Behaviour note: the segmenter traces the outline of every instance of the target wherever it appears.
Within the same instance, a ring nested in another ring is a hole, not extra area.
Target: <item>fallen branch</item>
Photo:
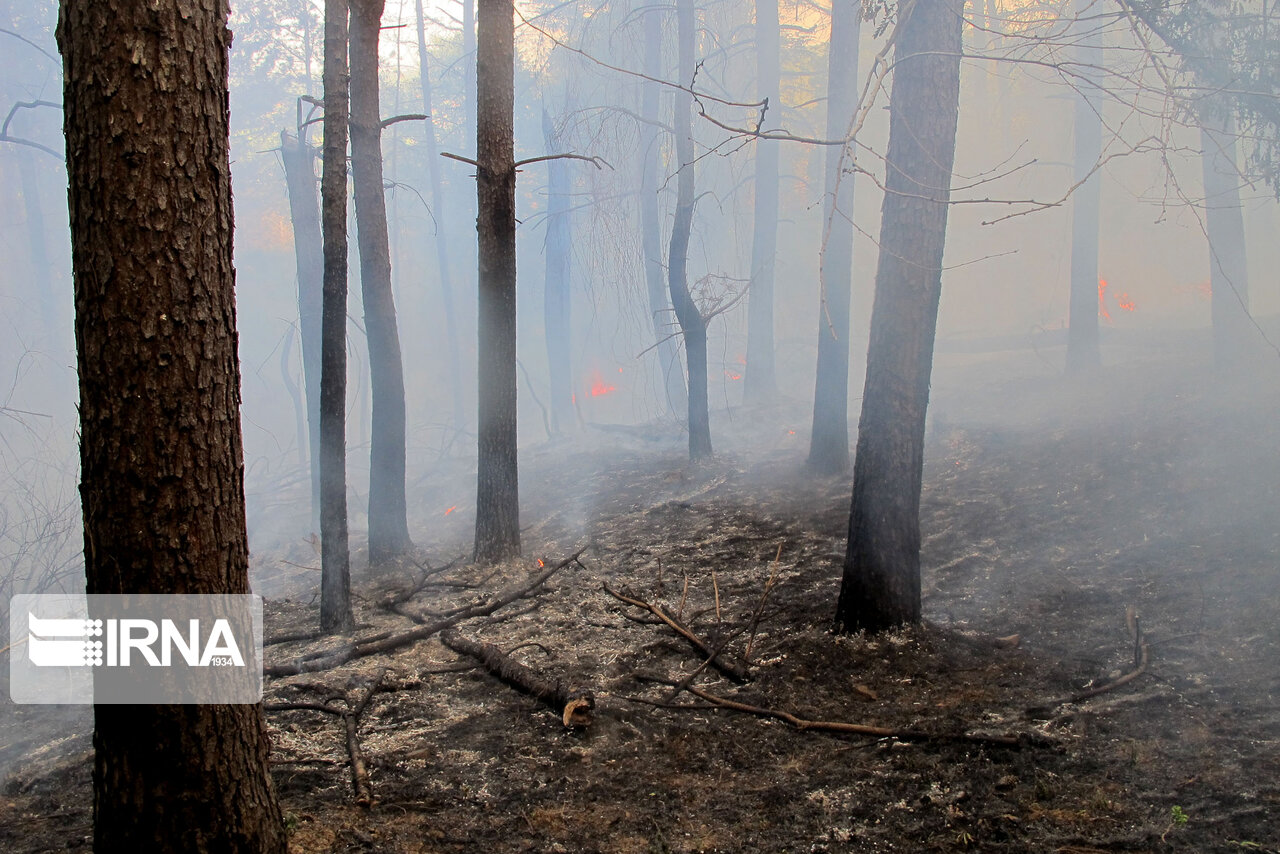
[[[548,566],[528,583],[504,592],[490,600],[472,605],[448,616],[403,632],[358,640],[334,650],[302,657],[291,662],[271,665],[264,668],[264,676],[287,676],[330,669],[362,657],[393,651],[434,635],[468,619],[489,615],[501,608],[529,595],[543,584],[556,572],[572,563],[577,563],[585,547],[567,558]]]
[[[1130,605],[1126,610],[1126,620],[1134,645],[1134,669],[1107,683],[1087,689],[1040,706],[1027,709],[1026,716],[1032,718],[1041,718],[1046,717],[1059,706],[1081,702],[1085,700],[1117,689],[1135,680],[1146,672],[1149,664],[1149,645],[1146,640],[1134,608]]]
[[[567,727],[585,727],[591,723],[595,702],[593,693],[587,689],[567,687],[560,679],[549,679],[516,660],[493,644],[467,639],[453,631],[442,632],[440,639],[443,644],[456,652],[478,659],[488,671],[509,685],[543,702],[561,715],[562,724]]]
[[[668,614],[661,606],[617,593],[604,582],[603,589],[619,601],[648,611],[695,647],[704,658],[710,659],[710,664],[723,674],[738,683],[744,683],[751,680],[750,672],[745,666],[725,659],[676,618]]]
[[[1021,733],[1009,735],[978,735],[966,733],[937,733],[920,730],[895,728],[839,721],[820,721],[805,719],[784,711],[750,704],[714,695],[695,685],[687,685],[685,690],[719,708],[780,720],[798,730],[841,733],[892,739],[905,742],[933,742],[966,743],[1008,748],[1041,747],[1050,746],[1055,742],[1038,733]],[[637,674],[638,679],[674,686],[679,683],[669,679]],[[678,704],[665,704],[665,708],[704,708],[700,706],[685,706]]]

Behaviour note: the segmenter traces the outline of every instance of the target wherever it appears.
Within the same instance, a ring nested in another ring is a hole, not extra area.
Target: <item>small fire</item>
[[[1111,317],[1106,304],[1106,292],[1109,286],[1105,279],[1099,278],[1098,288],[1099,310],[1099,317],[1110,321]],[[1113,292],[1113,298],[1118,308],[1125,311],[1132,312],[1136,311],[1136,301],[1126,292]]]
[[[590,384],[589,392],[592,397],[601,396],[612,392],[616,390],[615,386],[606,384],[598,370],[593,370],[589,378]]]
[[[726,370],[725,373],[726,377],[730,380],[741,380],[741,374],[736,373]]]
[[[545,566],[545,562],[541,559],[537,559],[537,563],[539,567],[540,568],[546,567]]]
[[[450,507],[443,513],[446,517],[456,509],[457,505],[454,505]]]

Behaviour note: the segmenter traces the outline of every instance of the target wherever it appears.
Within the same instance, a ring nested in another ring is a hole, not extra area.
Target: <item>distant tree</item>
[[[477,506],[474,558],[485,562],[503,560],[520,554],[517,422],[515,198],[516,167],[514,159],[514,8],[512,0],[481,0],[478,17],[477,80],[477,173],[479,302],[478,357],[479,392]]]
[[[675,325],[665,277],[661,245],[661,228],[658,199],[659,142],[659,82],[662,77],[662,8],[652,7],[644,12],[644,72],[648,78],[642,83],[641,102],[642,129],[641,134],[640,202],[643,262],[650,312],[655,334],[659,368],[662,374],[660,387],[665,388],[666,407],[680,418],[686,415],[688,401],[683,368],[672,330]]]
[[[562,433],[573,424],[573,392],[571,370],[571,243],[570,202],[571,184],[568,165],[562,157],[546,161],[548,169],[544,281],[544,326],[549,367],[551,424],[553,433]],[[542,113],[543,136],[548,154],[562,150],[561,134],[546,107],[545,98]]]
[[[696,11],[693,0],[676,0],[679,82],[684,88],[678,90],[674,102],[674,123],[677,169],[677,201],[669,248],[668,277],[671,299],[684,341],[688,371],[688,425],[690,458],[696,460],[710,456],[712,452],[709,422],[707,348],[707,323],[692,296],[687,279],[688,250],[695,202],[694,144],[691,119],[692,96],[687,87],[692,86],[694,77]]]
[[[1075,61],[1079,68],[1074,99],[1074,180],[1077,185],[1072,194],[1072,229],[1068,334],[1066,366],[1068,372],[1078,373],[1100,365],[1098,249],[1099,245],[1101,176],[1095,172],[1102,153],[1102,91],[1092,78],[1102,71],[1101,25],[1085,14],[1091,8],[1096,8],[1093,0],[1073,0],[1078,32],[1074,40]]]
[[[777,394],[774,347],[774,290],[779,200],[779,142],[759,138],[756,143],[753,233],[750,289],[748,295],[748,330],[744,390],[745,399],[752,402],[765,401]],[[755,0],[755,35],[757,62],[757,98],[768,102],[774,115],[781,116],[780,87],[780,38],[778,0]],[[856,31],[853,47],[855,76],[857,50]],[[834,32],[830,43],[837,45]]]
[[[147,4],[65,0],[57,34],[64,61],[65,134],[69,180],[80,392],[81,484],[88,593],[244,594],[249,591],[232,247],[227,58],[230,41],[227,4]],[[267,768],[268,746],[260,705],[102,705],[95,707],[94,850],[101,852],[285,852],[287,836]]]
[[[941,272],[957,127],[963,0],[918,0],[898,6],[885,183],[879,255],[862,410],[859,428],[847,551],[835,623],[840,631],[876,631],[920,620],[920,506],[925,424],[941,285]]]
[[[821,294],[818,316],[818,349],[813,416],[808,466],[815,471],[846,472],[849,462],[848,401],[851,296],[852,292],[854,174],[846,167],[850,162],[843,146],[827,146],[825,153],[822,248],[819,263]],[[861,9],[857,0],[833,0],[829,59],[826,128],[828,139],[843,139],[850,130],[856,104]]]
[[[321,628],[329,632],[349,630],[355,626],[350,594],[350,565],[346,495],[345,447],[347,282],[347,243],[346,220],[348,118],[348,0],[325,0],[324,57],[323,83],[325,111],[323,120],[324,138],[322,171],[323,283],[321,381],[321,438],[320,457],[321,479]]]
[[[378,75],[378,41],[385,0],[351,0],[350,63],[351,112],[350,123],[352,166],[364,312],[368,343],[372,409],[368,521],[370,563],[375,565],[409,551],[413,545],[408,532],[406,493],[406,412],[403,367],[392,287],[387,215],[384,190]]]

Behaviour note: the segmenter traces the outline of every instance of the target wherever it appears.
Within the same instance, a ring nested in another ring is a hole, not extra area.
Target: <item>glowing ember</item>
[[[1126,292],[1113,291],[1112,296],[1118,308],[1125,311],[1132,312],[1136,311],[1136,301]],[[1110,320],[1111,316],[1108,310],[1106,302],[1106,293],[1109,285],[1105,279],[1099,278],[1098,290],[1099,308],[1099,316],[1106,320]]]
[[[741,374],[734,373],[726,370],[725,373],[726,377],[730,380],[741,380]]]
[[[593,370],[589,378],[590,383],[589,394],[593,397],[601,396],[612,392],[616,390],[615,386],[606,384],[598,370]]]
[[[539,567],[539,568],[543,568],[545,565],[544,561],[541,559],[537,559],[537,563]]]
[[[450,507],[444,512],[445,517],[446,516],[450,514],[455,510],[457,505],[454,505]]]

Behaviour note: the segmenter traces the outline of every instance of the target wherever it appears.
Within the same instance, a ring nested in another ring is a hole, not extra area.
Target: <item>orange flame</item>
[[[457,505],[454,505],[450,507],[444,512],[445,517],[446,516],[450,514],[456,509]]]
[[[545,562],[541,559],[537,559],[537,563],[539,567],[540,568],[546,567],[545,566]]]
[[[1099,278],[1098,283],[1098,308],[1099,316],[1110,321],[1110,315],[1105,302],[1105,295],[1108,285],[1107,281],[1103,278]]]
[[[617,390],[615,386],[606,384],[598,370],[593,370],[589,378],[590,382],[589,394],[593,397],[601,396]]]

